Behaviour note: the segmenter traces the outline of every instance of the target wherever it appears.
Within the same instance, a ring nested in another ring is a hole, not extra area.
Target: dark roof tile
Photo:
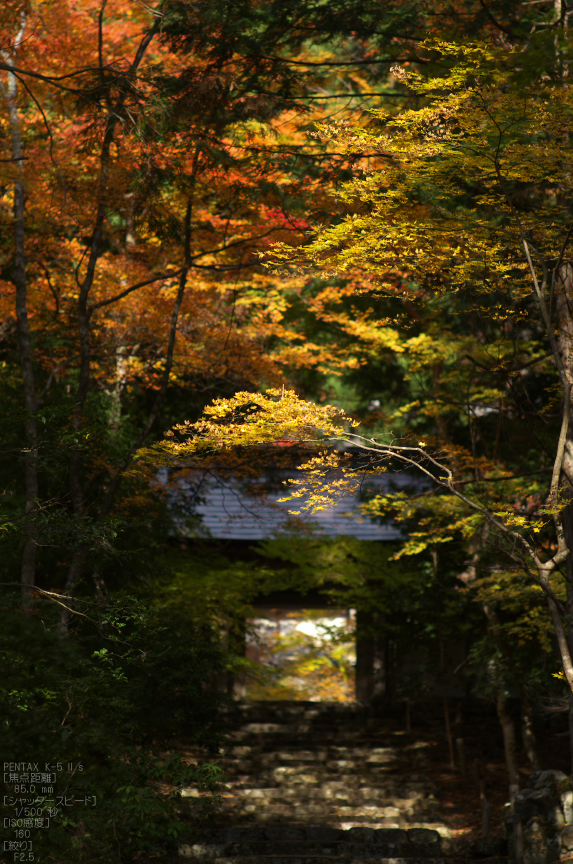
[[[343,497],[333,506],[315,513],[303,511],[298,516],[290,515],[289,510],[300,510],[300,499],[286,502],[278,501],[286,495],[284,490],[269,493],[265,495],[249,494],[248,482],[226,477],[212,475],[203,480],[197,501],[192,508],[195,518],[191,520],[179,515],[174,515],[175,533],[183,537],[211,537],[215,539],[260,540],[288,531],[307,531],[332,537],[344,535],[349,535],[361,540],[376,541],[382,540],[389,541],[401,539],[404,535],[395,524],[370,518],[360,513],[358,497],[349,494]],[[398,486],[413,480],[402,475],[385,475],[376,477],[369,481],[369,486],[385,491],[391,478]],[[195,495],[195,489],[188,481],[182,480],[179,484],[179,491],[173,494],[172,501],[179,505]]]

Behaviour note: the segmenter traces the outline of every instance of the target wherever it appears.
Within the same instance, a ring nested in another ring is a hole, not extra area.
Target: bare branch
[[[116,295],[112,297],[89,306],[89,314],[90,316],[98,309],[109,305],[119,301],[133,292],[147,286],[163,280],[177,277],[181,275],[182,269],[167,272],[142,281],[133,285]]]

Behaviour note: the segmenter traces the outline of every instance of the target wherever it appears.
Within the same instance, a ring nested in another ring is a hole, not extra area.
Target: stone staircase
[[[330,864],[375,864],[428,864],[428,858],[441,862],[452,858],[465,862],[487,859],[493,864],[507,861],[504,841],[489,838],[472,845],[456,840],[440,819],[440,807],[434,787],[424,773],[426,743],[406,741],[403,734],[389,731],[362,706],[351,703],[262,702],[237,704],[230,712],[228,742],[218,761],[226,776],[221,808],[209,828],[202,827],[199,840],[181,845],[178,855],[208,864]],[[182,792],[187,799],[201,796],[197,788]]]

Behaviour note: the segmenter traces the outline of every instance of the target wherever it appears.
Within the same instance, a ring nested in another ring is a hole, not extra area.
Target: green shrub
[[[127,862],[173,851],[177,838],[186,827],[182,819],[180,788],[198,784],[207,794],[207,800],[214,800],[220,778],[217,768],[188,763],[175,749],[180,742],[198,742],[216,749],[220,735],[217,721],[219,697],[209,683],[224,667],[224,656],[213,632],[166,608],[148,607],[135,598],[123,597],[89,611],[86,618],[80,617],[75,631],[64,637],[57,632],[55,610],[38,608],[28,616],[9,603],[0,612],[0,661],[3,671],[0,687],[1,731],[3,762],[38,762],[42,772],[45,764],[61,764],[53,795],[94,802],[59,808],[48,829],[31,832],[36,862]],[[14,786],[5,783],[1,794],[14,797]],[[14,816],[9,807],[3,815]]]

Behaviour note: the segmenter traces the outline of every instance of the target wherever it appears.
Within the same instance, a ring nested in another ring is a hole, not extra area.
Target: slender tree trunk
[[[17,323],[24,388],[24,402],[27,414],[25,425],[26,448],[24,454],[24,472],[25,476],[26,512],[31,521],[38,511],[39,486],[38,469],[38,434],[36,414],[38,408],[33,363],[33,353],[27,307],[27,284],[25,242],[25,188],[23,182],[17,182],[14,192],[15,262],[13,279],[16,287],[16,301]],[[22,598],[26,605],[32,598],[36,574],[37,546],[33,523],[26,524],[26,539],[21,561]]]
[[[33,519],[38,510],[39,485],[38,476],[38,430],[35,415],[38,405],[33,362],[33,351],[28,314],[26,237],[26,195],[21,128],[17,101],[18,95],[18,83],[15,75],[7,72],[7,85],[2,88],[8,105],[12,147],[12,156],[20,176],[14,185],[13,212],[14,247],[14,260],[12,280],[16,290],[16,307],[17,329],[24,394],[24,404],[27,415],[25,423],[25,446],[23,456],[26,504],[25,509],[29,520]],[[25,606],[31,601],[35,582],[37,547],[33,523],[28,521],[26,525],[26,539],[21,561],[22,598]],[[5,62],[14,62],[26,30],[27,16],[23,8],[20,29],[14,41],[12,56],[0,51],[0,55]]]
[[[487,798],[487,793],[486,784],[481,760],[477,759],[475,764],[478,784],[478,789],[481,807],[482,823],[482,837],[489,837],[490,833],[491,810],[491,806]]]
[[[497,692],[496,701],[497,713],[502,732],[506,765],[508,774],[510,803],[512,803],[519,789],[519,781],[515,727],[514,721],[508,709],[508,701],[505,691],[504,672],[508,674],[505,665],[507,661],[503,645],[499,636],[499,622],[495,611],[488,604],[482,604],[488,623],[488,630],[493,642],[497,647],[504,661],[504,665],[500,669],[496,664],[494,668]]]
[[[465,748],[465,744],[463,736],[463,719],[462,706],[461,702],[458,702],[455,718],[454,729],[454,734],[459,770],[461,775],[464,780],[467,776],[467,766]]]
[[[356,651],[355,674],[355,695],[357,700],[367,703],[371,702],[374,690],[375,636],[373,622],[373,612],[357,610],[356,615],[356,632],[355,641]]]
[[[445,690],[445,685],[442,685],[443,704],[446,740],[448,744],[449,762],[449,767],[453,770],[455,770],[456,766],[454,745],[454,741],[451,729],[450,712],[448,699]]]
[[[454,739],[452,733],[450,718],[449,702],[447,696],[445,676],[445,659],[443,638],[440,638],[440,663],[441,683],[444,717],[446,739],[448,744],[449,760],[450,767],[453,771],[456,767],[454,744]]]
[[[119,430],[121,419],[122,397],[123,390],[126,382],[128,363],[128,351],[126,347],[120,345],[115,348],[116,363],[115,387],[108,392],[111,398],[111,403],[109,417],[109,428],[115,432]]]
[[[565,562],[566,594],[567,600],[566,604],[567,630],[566,638],[570,655],[573,655],[573,503],[570,503],[563,513],[563,523],[566,540],[570,553]],[[568,721],[570,746],[570,771],[573,780],[573,691],[569,691],[569,699]],[[573,460],[570,455],[573,448],[569,447],[566,456],[566,464],[564,465],[567,475],[564,485],[573,498],[573,486],[571,482],[573,478],[569,471],[573,472]]]
[[[534,730],[533,717],[533,704],[529,693],[526,687],[520,687],[521,705],[522,738],[525,751],[528,759],[534,771],[540,770],[541,766],[537,747],[537,743]]]
[[[383,658],[384,668],[385,694],[385,701],[388,708],[392,708],[395,702],[396,684],[396,645],[387,635],[384,640],[384,654]]]
[[[81,577],[84,564],[87,557],[88,551],[85,546],[80,546],[74,551],[67,576],[64,593],[66,595],[70,595],[74,587]],[[73,601],[69,598],[62,601],[65,604],[62,609],[58,626],[59,631],[64,635],[68,632],[71,619],[74,610],[72,605]]]
[[[246,620],[243,616],[235,619],[230,623],[228,641],[228,648],[231,654],[238,658],[243,659],[246,655]],[[227,695],[237,700],[243,700],[246,695],[246,680],[244,671],[236,670],[227,672]]]
[[[519,789],[519,780],[515,728],[515,724],[508,707],[508,700],[502,685],[498,687],[496,704],[498,717],[502,730],[503,736],[505,757],[509,780],[510,796],[512,803]]]
[[[563,658],[565,638],[570,661],[573,651],[573,434],[573,406],[570,406],[570,417],[562,468],[563,477],[561,489],[563,497],[571,502],[563,511],[562,518],[566,544],[569,550],[569,554],[565,561],[566,601],[564,610],[566,621],[567,632],[558,634],[561,653]],[[567,262],[561,266],[557,272],[555,280],[555,308],[557,320],[557,340],[562,363],[569,382],[573,384],[573,266]],[[573,692],[569,691],[569,727],[571,775],[573,778]],[[561,620],[563,616],[553,603],[549,603],[550,612],[554,621],[558,614]]]
[[[519,791],[519,779],[515,730],[515,725],[508,707],[508,701],[502,686],[499,686],[497,696],[497,712],[503,734],[505,759],[509,777],[509,793],[511,810],[514,815],[514,804],[516,796]],[[514,853],[516,864],[522,864],[524,859],[523,838],[523,828],[521,823],[513,816],[513,833]]]
[[[72,417],[73,425],[77,433],[81,433],[84,422],[85,405],[89,394],[91,381],[91,340],[89,298],[96,274],[97,265],[102,254],[110,169],[112,160],[111,149],[114,140],[118,114],[110,111],[100,153],[100,171],[97,207],[92,237],[85,275],[81,283],[77,306],[77,313],[80,361],[78,384],[75,398],[76,408]],[[68,467],[68,479],[70,498],[75,516],[80,518],[86,515],[87,503],[83,482],[83,455],[81,449],[77,447],[71,451]],[[73,553],[66,580],[65,591],[69,596],[77,582],[81,577],[83,564],[88,554],[79,535],[76,539],[77,547]],[[67,632],[72,607],[69,599],[67,608],[63,608],[60,617],[59,628],[62,633]]]

